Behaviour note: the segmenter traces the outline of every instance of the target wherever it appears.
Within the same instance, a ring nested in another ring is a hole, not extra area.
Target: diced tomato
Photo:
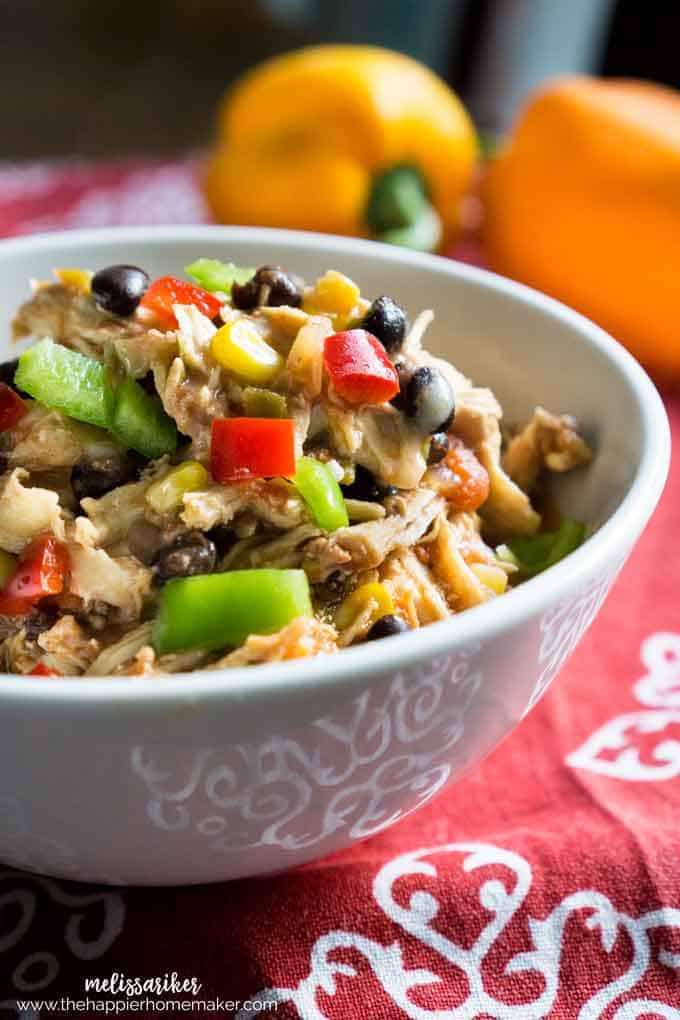
[[[354,329],[337,333],[326,338],[324,345],[324,362],[326,370],[336,391],[343,399],[352,404],[378,404],[388,401],[399,392],[399,378],[396,370],[380,341],[364,329]]]
[[[32,671],[27,675],[47,677],[56,676],[62,676],[59,672],[52,669],[42,662],[38,662]]]
[[[489,475],[474,453],[458,438],[449,436],[450,448],[443,462],[438,488],[442,495],[458,510],[471,512],[476,510],[488,499],[489,489]]]
[[[10,431],[27,412],[26,404],[10,386],[0,381],[0,432]]]
[[[294,422],[289,419],[249,418],[228,418],[212,420],[210,466],[213,478],[221,484],[273,476],[291,476],[295,474]]]
[[[48,595],[58,594],[63,590],[64,578],[70,567],[69,557],[65,546],[56,540],[53,535],[48,534],[35,539],[22,553],[13,572],[0,592],[0,615],[26,615],[40,599]]]
[[[151,283],[139,305],[140,308],[145,308],[153,312],[161,325],[168,329],[176,328],[178,324],[172,309],[173,304],[193,305],[209,318],[215,318],[221,306],[221,301],[216,296],[193,284],[171,276],[164,276]]]

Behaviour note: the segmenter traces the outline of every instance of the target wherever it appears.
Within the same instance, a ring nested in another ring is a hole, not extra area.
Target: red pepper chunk
[[[65,546],[50,535],[43,535],[28,545],[21,555],[14,570],[0,593],[0,614],[12,616],[27,615],[38,601],[45,596],[57,594],[63,590],[64,578],[70,568],[69,556]]]
[[[324,362],[326,370],[337,393],[351,405],[386,403],[399,392],[399,378],[396,370],[380,341],[364,329],[354,329],[337,333],[326,338],[324,345]]]
[[[0,432],[10,431],[27,412],[27,408],[25,403],[16,393],[11,387],[4,383],[0,382]]]
[[[450,448],[445,458],[443,467],[450,473],[451,477],[439,490],[457,511],[475,512],[486,500],[489,494],[489,475],[472,450],[466,447],[458,437],[449,436]]]
[[[295,474],[294,421],[289,419],[249,418],[225,418],[212,420],[210,463],[211,474],[218,483],[225,484],[259,478],[277,476],[291,476]]]
[[[63,675],[57,671],[53,670],[44,663],[39,661],[31,672],[26,675],[48,677]]]
[[[218,313],[222,303],[216,296],[195,285],[171,276],[164,276],[151,283],[140,303],[139,307],[147,309],[154,313],[161,324],[167,329],[176,328],[178,324],[172,308],[173,304],[193,305],[210,319],[214,318]]]

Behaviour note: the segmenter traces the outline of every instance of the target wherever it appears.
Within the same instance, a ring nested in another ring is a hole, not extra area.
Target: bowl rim
[[[44,678],[0,674],[0,698],[5,705],[18,702],[27,706],[94,705],[167,707],[189,698],[192,702],[261,697],[286,687],[298,691],[323,685],[364,683],[367,677],[394,668],[400,669],[499,636],[575,591],[584,582],[620,561],[619,550],[636,541],[662,494],[670,465],[670,430],[667,415],[658,391],[638,362],[602,328],[566,305],[532,288],[492,272],[456,260],[354,238],[270,228],[201,225],[186,226],[114,227],[44,233],[0,240],[0,262],[35,251],[58,249],[62,254],[83,245],[141,243],[185,243],[253,241],[272,246],[292,243],[302,249],[341,256],[363,253],[389,264],[411,265],[444,273],[532,306],[578,333],[585,342],[599,351],[628,386],[637,401],[643,425],[643,452],[630,488],[615,511],[587,542],[563,561],[494,602],[469,609],[464,613],[380,643],[359,645],[332,656],[202,672],[183,672],[164,677],[64,677],[46,684]]]

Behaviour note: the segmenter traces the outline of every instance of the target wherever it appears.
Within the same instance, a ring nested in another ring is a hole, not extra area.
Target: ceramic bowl
[[[419,631],[350,649],[334,657],[155,679],[44,679],[7,675],[0,677],[0,858],[8,864],[56,876],[107,883],[164,884],[201,883],[282,870],[340,849],[383,830],[416,809],[476,765],[509,734],[544,693],[589,627],[660,497],[669,464],[669,430],[662,402],[647,376],[623,348],[590,321],[537,292],[465,264],[361,241],[282,231],[213,227],[74,231],[0,243],[0,320],[3,324],[4,357],[9,356],[9,319],[28,292],[29,277],[46,278],[54,265],[98,268],[120,262],[143,265],[152,276],[178,272],[199,254],[244,264],[281,263],[311,279],[332,267],[358,280],[365,295],[392,294],[414,314],[424,307],[436,310],[427,345],[498,395],[509,423],[527,418],[538,403],[579,417],[597,453],[593,465],[563,479],[556,494],[564,511],[589,522],[596,530],[576,554],[500,599]]]

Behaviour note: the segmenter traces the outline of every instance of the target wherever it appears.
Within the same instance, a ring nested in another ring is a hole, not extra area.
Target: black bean
[[[402,393],[401,408],[423,435],[432,434],[446,431],[453,420],[455,412],[455,400],[450,384],[441,372],[428,366],[424,366],[417,369],[411,376]]]
[[[142,377],[136,380],[139,384],[150,396],[157,396],[158,391],[155,384],[155,380],[153,372],[149,371]]]
[[[409,631],[412,628],[400,617],[393,614],[388,614],[378,619],[373,625],[364,639],[368,641],[391,636]]]
[[[344,496],[348,498],[373,502],[381,502],[385,499],[396,494],[397,490],[394,486],[385,485],[377,480],[370,470],[357,463],[354,480],[350,485],[341,486]]]
[[[208,532],[208,538],[213,542],[220,557],[224,556],[233,546],[238,539],[234,531],[226,525],[217,525]]]
[[[279,306],[286,305],[296,307],[301,306],[303,295],[303,282],[300,278],[278,266],[266,266],[259,267],[251,280],[244,284],[233,284],[231,296],[234,306],[242,310],[248,310],[262,306]]]
[[[387,295],[382,295],[373,301],[360,325],[376,337],[390,354],[396,353],[401,347],[406,333],[407,323],[406,313],[403,308]]]
[[[149,286],[150,280],[148,275],[139,267],[128,265],[113,265],[98,271],[93,277],[91,283],[91,291],[98,305],[107,311],[122,317],[127,317],[133,314]]]
[[[0,363],[0,381],[13,388],[15,388],[14,379],[16,370],[18,366],[18,358],[6,362]]]
[[[44,606],[33,611],[26,619],[24,623],[24,627],[26,634],[27,640],[36,640],[39,635],[53,626],[58,618],[58,610],[56,606]]]
[[[136,479],[142,461],[138,456],[131,453],[90,458],[84,458],[71,469],[71,484],[74,495],[78,501],[87,497],[97,499],[114,489]]]
[[[447,434],[444,432],[438,432],[433,435],[430,442],[427,461],[428,465],[434,465],[442,461],[449,451],[450,446]]]
[[[171,579],[209,573],[214,569],[217,559],[217,550],[214,543],[198,530],[193,530],[177,537],[173,542],[161,549],[156,558],[154,573],[158,582],[162,584]]]

